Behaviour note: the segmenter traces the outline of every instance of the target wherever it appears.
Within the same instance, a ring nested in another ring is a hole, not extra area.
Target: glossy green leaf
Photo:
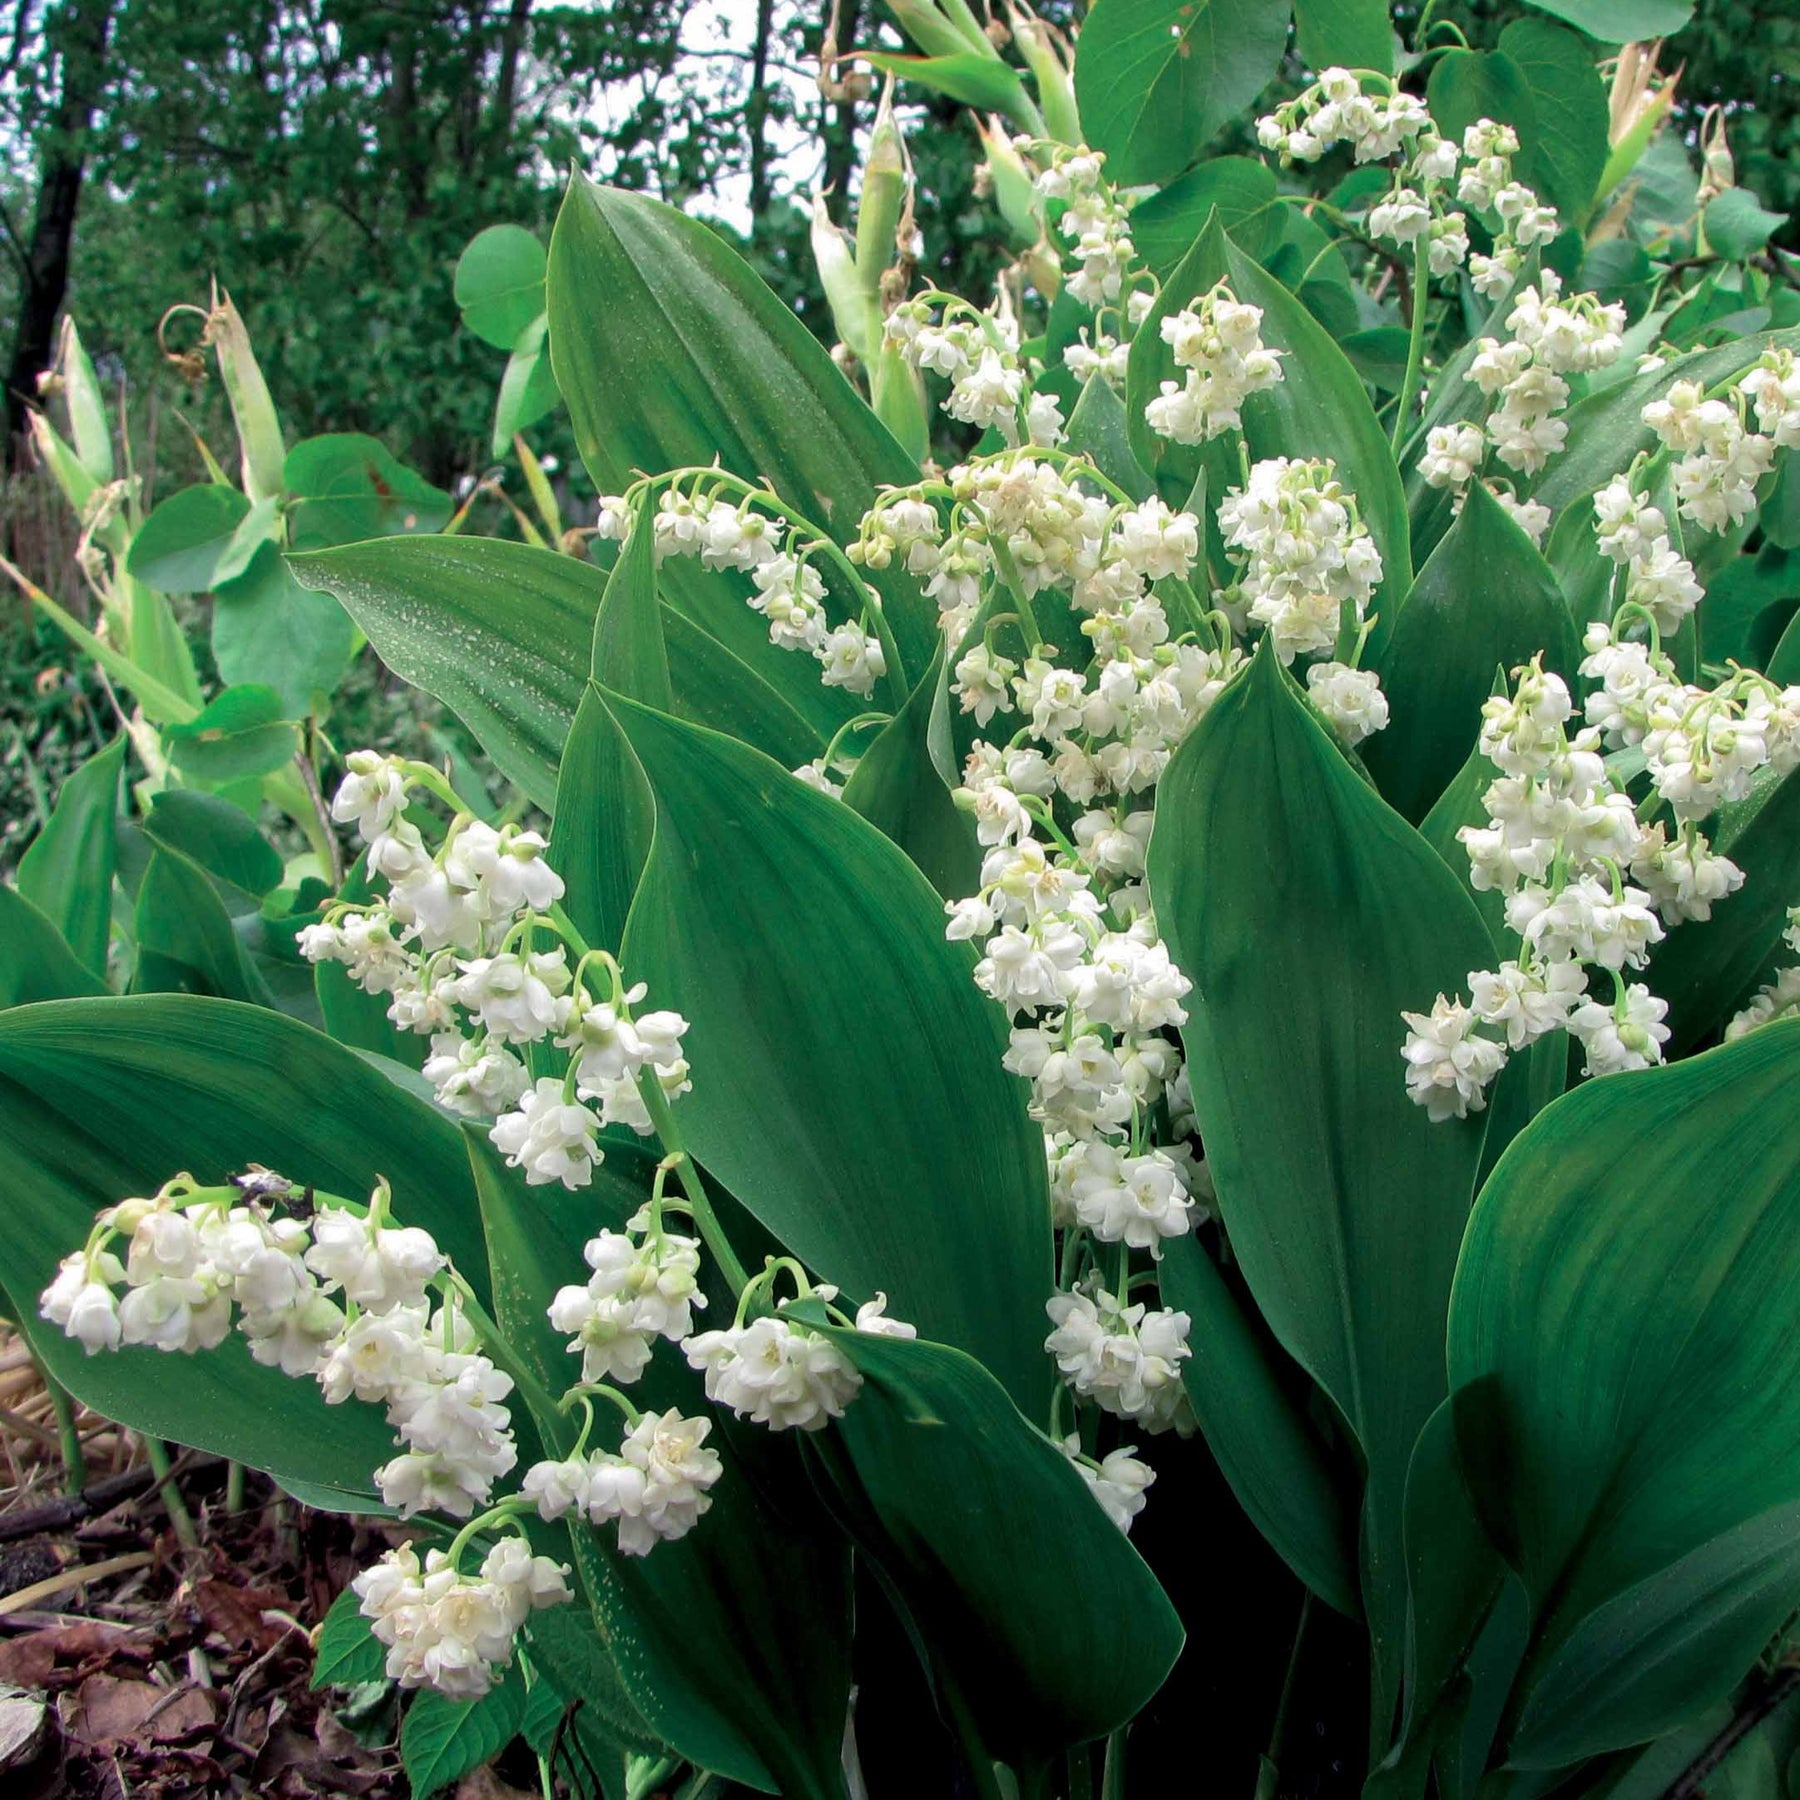
[[[1757,981],[1785,926],[1787,909],[1800,897],[1800,779],[1765,772],[1749,799],[1720,811],[1711,834],[1716,851],[1729,857],[1745,874],[1744,886],[1715,908],[1711,920],[1687,922],[1670,933],[1652,952],[1648,984],[1669,1002],[1669,1055],[1679,1055],[1721,1026]]]
[[[98,976],[77,959],[65,939],[46,915],[15,888],[0,883],[0,1009],[46,1000],[98,995],[106,991]]]
[[[309,1684],[314,1690],[327,1686],[351,1687],[383,1678],[386,1651],[373,1635],[369,1619],[361,1612],[360,1597],[347,1587],[334,1600],[320,1626],[314,1652],[314,1665]]]
[[[661,621],[669,659],[669,677],[677,716],[709,726],[756,747],[790,769],[819,756],[826,747],[827,738],[780,693],[722,643],[685,616],[665,605]],[[809,664],[805,672],[811,681],[814,666]]]
[[[942,648],[902,710],[871,740],[844,786],[842,799],[899,846],[945,899],[959,898],[978,889],[981,854],[975,838],[973,818],[956,807],[950,792],[958,782],[943,665],[945,652]]]
[[[1404,382],[1410,351],[1410,334],[1399,326],[1376,326],[1351,332],[1340,340],[1340,345],[1352,365],[1362,377],[1384,393],[1397,393]]]
[[[351,621],[333,598],[300,586],[273,542],[264,542],[243,574],[214,594],[212,648],[221,677],[229,684],[250,683],[269,686],[280,695],[285,716],[300,719],[312,714],[331,693],[354,655],[356,640]]]
[[[1263,341],[1286,352],[1283,381],[1272,390],[1251,396],[1242,407],[1246,442],[1253,459],[1296,453],[1333,459],[1341,484],[1357,497],[1361,515],[1383,556],[1384,577],[1375,608],[1389,615],[1411,585],[1410,538],[1404,491],[1390,450],[1361,381],[1329,334],[1282,284],[1228,240],[1216,214],[1188,256],[1165,284],[1152,312],[1132,342],[1126,401],[1133,447],[1142,466],[1158,473],[1165,499],[1178,505],[1189,493],[1199,465],[1199,455],[1154,436],[1143,421],[1143,406],[1177,370],[1159,332],[1160,322],[1226,277],[1238,299],[1263,308]],[[1378,653],[1388,627],[1385,617],[1370,640]]]
[[[1040,1131],[1026,1116],[1023,1086],[999,1066],[1006,1042],[1004,1014],[974,988],[970,948],[945,941],[942,901],[900,849],[848,807],[809,788],[763,756],[729,739],[608,696],[656,794],[656,840],[626,932],[624,964],[660,1005],[677,1006],[692,1023],[685,1041],[695,1088],[680,1104],[687,1145],[798,1258],[860,1300],[883,1290],[924,1335],[970,1350],[1035,1415],[1049,1388],[1042,1307],[1051,1286],[1049,1214]],[[947,1236],[960,1247],[954,1259],[940,1253]]]
[[[285,717],[281,697],[270,687],[244,683],[221,691],[193,720],[165,728],[164,737],[172,762],[188,779],[216,787],[267,775],[291,762],[301,749],[299,727]]]
[[[1706,599],[1698,615],[1704,660],[1721,664],[1732,659],[1767,672],[1776,646],[1800,609],[1800,556],[1766,543],[1756,556],[1736,555],[1706,583]]]
[[[402,1725],[400,1744],[402,1764],[413,1800],[425,1800],[497,1756],[517,1734],[523,1719],[525,1699],[523,1681],[510,1671],[484,1695],[475,1701],[454,1701],[426,1687],[409,1702]]]
[[[651,843],[656,813],[649,786],[635,755],[596,685],[590,683],[583,695],[562,757],[549,858],[565,880],[564,908],[588,945],[616,953]],[[658,601],[652,531],[636,530],[609,576],[595,626],[592,660],[593,681],[667,711],[672,705],[669,667]]]
[[[465,327],[494,348],[512,350],[523,329],[543,313],[547,257],[543,246],[533,233],[515,224],[500,224],[481,231],[468,244],[457,261],[452,288]]]
[[[1728,1691],[1793,1606],[1792,1512],[1800,1501],[1800,1348],[1782,1300],[1800,1275],[1800,1131],[1790,1099],[1800,1066],[1800,1023],[1770,1025],[1722,1049],[1663,1068],[1586,1083],[1552,1106],[1513,1142],[1484,1188],[1471,1220],[1450,1314],[1449,1362],[1462,1464],[1485,1525],[1523,1580],[1533,1603],[1532,1642],[1513,1698],[1511,1753],[1529,1762],[1629,1744],[1677,1725]],[[1759,1529],[1777,1508],[1791,1517],[1776,1533]]]
[[[284,872],[280,855],[241,810],[221,797],[172,788],[156,796],[142,826],[151,837],[191,858],[214,877],[252,896],[263,896],[279,885]]]
[[[548,348],[548,317],[540,314],[522,333],[507,362],[497,394],[490,453],[498,459],[507,455],[515,435],[528,429],[552,411],[562,401]]]
[[[50,817],[18,862],[18,889],[60,933],[78,960],[97,976],[105,975],[112,910],[112,892],[116,860],[115,829],[127,739],[122,735],[86,761],[66,779]]]
[[[159,848],[151,857],[137,894],[134,919],[139,961],[133,978],[133,992],[184,992],[266,1006],[273,1004],[272,996],[251,963],[216,888],[199,865],[176,850]]]
[[[1364,761],[1389,803],[1410,820],[1420,820],[1458,772],[1478,734],[1482,705],[1491,692],[1496,666],[1509,670],[1543,651],[1545,665],[1572,681],[1581,655],[1577,627],[1552,571],[1525,533],[1481,484],[1473,484],[1460,514],[1421,569],[1376,666],[1391,709],[1388,726],[1359,747]]]
[[[1528,4],[1573,24],[1604,44],[1624,44],[1671,36],[1687,25],[1693,16],[1694,0],[1527,0]]]
[[[1393,74],[1396,38],[1387,0],[1295,0],[1296,51],[1304,66],[1317,72],[1332,66],[1370,70],[1389,75]]]
[[[1278,180],[1268,163],[1247,156],[1224,156],[1209,158],[1132,208],[1131,231],[1135,247],[1157,274],[1165,275],[1177,267],[1196,242],[1215,206],[1226,229],[1247,253],[1260,256],[1281,234],[1285,210],[1278,200]]]
[[[1153,482],[1138,463],[1132,449],[1123,401],[1112,384],[1096,371],[1083,385],[1069,416],[1064,448],[1073,454],[1088,456],[1100,473],[1133,498],[1141,502],[1154,492]]]
[[[809,1447],[830,1474],[850,1529],[902,1596],[947,1683],[973,1716],[979,1738],[996,1757],[1026,1766],[1125,1725],[1160,1688],[1183,1645],[1181,1621],[1148,1567],[1097,1504],[1062,1451],[1024,1418],[989,1372],[968,1355],[944,1345],[831,1328],[829,1334],[863,1375],[863,1385],[834,1428]]]
[[[251,510],[251,501],[237,489],[215,484],[200,484],[177,491],[153,510],[134,536],[126,559],[129,573],[150,588],[166,593],[198,593],[212,589],[215,573]]]
[[[1498,50],[1516,65],[1530,87],[1533,117],[1533,136],[1523,180],[1534,181],[1543,195],[1558,207],[1565,222],[1581,222],[1589,211],[1608,158],[1609,109],[1607,88],[1598,69],[1592,46],[1576,33],[1545,19],[1526,17],[1515,20],[1500,33]]]
[[[237,1333],[215,1352],[175,1359],[144,1347],[91,1357],[36,1316],[35,1298],[62,1256],[79,1247],[97,1210],[129,1194],[147,1194],[180,1170],[213,1182],[258,1161],[326,1191],[360,1199],[386,1174],[399,1218],[429,1229],[481,1294],[488,1275],[477,1209],[459,1133],[437,1110],[395,1086],[351,1051],[273,1011],[219,1000],[159,995],[52,1002],[0,1013],[0,1178],[9,1199],[0,1212],[0,1262],[15,1318],[48,1368],[79,1399],[107,1418],[302,1482],[352,1511],[374,1506],[372,1471],[392,1455],[392,1434],[375,1407],[327,1407],[315,1387],[254,1363]]]
[[[1107,153],[1109,177],[1125,185],[1165,183],[1193,164],[1208,141],[1237,113],[1257,98],[1276,72],[1286,46],[1290,9],[1285,0],[1096,0],[1081,29],[1075,67],[1076,94],[1089,145]]]
[[[560,211],[551,243],[548,284],[552,358],[584,462],[601,491],[621,492],[633,473],[718,463],[747,479],[767,478],[784,501],[846,543],[881,485],[915,482],[918,470],[832,362],[826,349],[711,228],[645,196],[595,185],[577,174]],[[874,577],[906,667],[893,673],[908,686],[930,659],[937,635],[935,610],[909,576],[897,571]],[[778,689],[791,676],[769,676]]]
[[[1182,1366],[1183,1380],[1207,1444],[1246,1513],[1307,1586],[1343,1614],[1359,1616],[1356,1497],[1332,1465],[1327,1447],[1277,1370],[1274,1352],[1262,1341],[1207,1250],[1192,1236],[1166,1245],[1158,1277],[1163,1301],[1189,1314],[1191,1356]]]
[[[283,479],[291,501],[288,540],[291,549],[302,551],[397,534],[437,532],[447,523],[455,508],[452,497],[397,460],[379,440],[358,433],[334,433],[308,438],[287,454]]]
[[[1194,983],[1184,1035],[1196,1106],[1225,1224],[1248,1285],[1278,1339],[1331,1398],[1361,1444],[1367,1467],[1362,1526],[1363,1597],[1376,1652],[1378,1721],[1397,1686],[1406,1608],[1401,1502],[1417,1433],[1445,1394],[1442,1321],[1481,1152],[1481,1120],[1432,1124],[1404,1090],[1402,1010],[1428,1010],[1436,993],[1457,991],[1492,955],[1487,929],[1442,859],[1350,769],[1264,643],[1247,674],[1225,692],[1171,761],[1161,783],[1148,863],[1155,914],[1177,963]],[[1269,955],[1269,920],[1281,920],[1282,953]]]
[[[841,1796],[838,1766],[849,1688],[849,1555],[817,1515],[784,1522],[762,1496],[767,1485],[795,1484],[791,1449],[752,1434],[733,1434],[715,1413],[714,1443],[727,1465],[705,1517],[691,1534],[645,1558],[622,1557],[607,1548],[608,1532],[572,1527],[596,1623],[632,1702],[650,1730],[696,1763],[801,1800]],[[469,1144],[492,1266],[497,1318],[538,1379],[555,1393],[579,1376],[565,1337],[549,1329],[544,1312],[557,1289],[581,1277],[583,1243],[600,1225],[619,1231],[647,1197],[645,1154],[610,1150],[579,1213],[505,1168],[479,1131],[469,1130]],[[705,1414],[702,1383],[671,1347],[663,1346],[633,1391],[639,1405]],[[562,1444],[571,1422],[540,1420],[547,1437]],[[621,1428],[609,1413],[597,1424],[597,1445]]]

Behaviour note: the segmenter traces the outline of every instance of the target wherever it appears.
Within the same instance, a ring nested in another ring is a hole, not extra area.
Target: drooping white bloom
[[[1477,1017],[1470,1008],[1439,993],[1430,1014],[1403,1013],[1408,1032],[1403,1048],[1409,1097],[1426,1107],[1431,1120],[1460,1119],[1486,1108],[1486,1088],[1504,1064],[1507,1053],[1502,1045],[1477,1033]]]
[[[92,1259],[84,1252],[76,1252],[62,1259],[56,1277],[40,1298],[40,1315],[82,1345],[87,1355],[118,1349],[122,1340],[115,1286],[124,1280],[124,1269],[109,1252]]]
[[[1180,1376],[1180,1365],[1191,1353],[1186,1339],[1191,1321],[1186,1313],[1172,1310],[1150,1311],[1142,1303],[1126,1306],[1092,1281],[1074,1291],[1055,1294],[1045,1305],[1054,1328],[1045,1342],[1064,1380],[1079,1394],[1118,1416],[1133,1418],[1153,1433],[1175,1428],[1184,1435],[1195,1427]]]
[[[1128,1534],[1135,1518],[1144,1508],[1148,1488],[1156,1479],[1155,1470],[1135,1456],[1134,1447],[1124,1446],[1114,1450],[1097,1463],[1081,1454],[1079,1433],[1064,1438],[1062,1447],[1098,1504],[1120,1531]]]
[[[511,1108],[530,1087],[530,1075],[521,1059],[489,1037],[465,1038],[458,1031],[435,1033],[431,1040],[431,1054],[425,1061],[421,1074],[433,1085],[438,1103],[470,1118],[493,1117]]]
[[[1790,965],[1778,971],[1773,981],[1758,989],[1744,1009],[1738,1012],[1725,1027],[1723,1035],[1726,1041],[1733,1041],[1761,1026],[1778,1020],[1800,1017],[1800,965]]]
[[[1242,425],[1240,407],[1249,396],[1278,384],[1283,378],[1279,360],[1286,353],[1264,346],[1261,339],[1262,309],[1239,302],[1229,288],[1221,282],[1195,305],[1165,316],[1159,329],[1185,379],[1162,382],[1160,394],[1145,406],[1145,418],[1153,432],[1179,443],[1197,444]]]
[[[1591,998],[1573,1011],[1568,1029],[1581,1043],[1586,1054],[1585,1072],[1592,1077],[1646,1068],[1663,1060],[1661,1047],[1671,1034],[1668,1027],[1661,1023],[1667,1012],[1667,1003],[1640,983],[1629,984],[1616,1006]]]
[[[830,1339],[778,1316],[765,1315],[746,1324],[689,1337],[682,1346],[690,1365],[703,1373],[707,1397],[740,1415],[778,1430],[794,1428],[817,1430],[841,1415],[862,1384],[861,1375]]]
[[[1375,671],[1353,668],[1338,661],[1311,664],[1307,670],[1307,685],[1311,699],[1345,744],[1352,747],[1386,726],[1390,711]]]
[[[543,1185],[555,1181],[570,1189],[588,1186],[603,1154],[596,1139],[600,1122],[588,1108],[566,1098],[562,1080],[545,1076],[521,1097],[517,1109],[502,1116],[494,1123],[489,1138],[511,1166],[523,1169],[529,1185]]]
[[[399,760],[367,749],[351,752],[346,758],[346,773],[332,800],[332,819],[339,824],[354,823],[365,840],[387,831],[405,804],[407,781]]]
[[[303,1256],[307,1269],[341,1288],[347,1298],[365,1311],[379,1313],[424,1300],[428,1283],[447,1266],[447,1260],[429,1233],[417,1227],[391,1227],[342,1207],[321,1208],[311,1224],[312,1245]]]

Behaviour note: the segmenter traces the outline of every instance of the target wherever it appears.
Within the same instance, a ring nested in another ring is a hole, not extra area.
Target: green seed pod
[[[892,110],[892,80],[885,88],[873,131],[857,210],[855,267],[864,292],[873,298],[879,291],[882,272],[896,260],[896,232],[909,184],[903,140]]]
[[[1042,204],[1035,190],[1031,174],[1013,143],[1005,121],[996,116],[978,126],[995,203],[1016,244],[1035,244],[1043,234]]]
[[[930,449],[926,398],[919,373],[906,362],[898,347],[883,335],[876,352],[871,379],[871,397],[874,411],[914,461],[923,461]]]
[[[1074,148],[1084,143],[1071,68],[1050,28],[1029,12],[1021,10],[1013,14],[1013,34],[1035,83],[1047,134],[1061,143]]]
[[[65,315],[60,336],[56,373],[61,379],[75,452],[81,464],[96,485],[107,485],[116,475],[109,417],[99,380],[72,318]]]
[[[253,353],[244,323],[228,296],[216,295],[208,327],[208,340],[217,355],[239,438],[244,491],[253,501],[279,498],[284,491],[283,468],[286,455],[280,425],[265,379]]]
[[[810,240],[823,287],[839,337],[858,358],[868,363],[879,330],[875,304],[860,282],[856,259],[847,235],[830,219],[822,196],[814,196]]]

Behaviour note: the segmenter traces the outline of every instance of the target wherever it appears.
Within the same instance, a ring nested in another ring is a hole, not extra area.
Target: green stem
[[[465,1278],[452,1268],[446,1271],[447,1278],[456,1291],[458,1302],[475,1327],[487,1353],[496,1366],[509,1375],[533,1414],[541,1421],[559,1417],[559,1402],[515,1353],[494,1320],[482,1306]]]
[[[144,1440],[148,1460],[156,1477],[156,1487],[160,1494],[178,1542],[185,1550],[198,1549],[199,1540],[194,1522],[173,1475],[167,1447],[160,1439],[148,1436]]]
[[[50,1401],[57,1428],[65,1474],[65,1487],[68,1495],[78,1498],[84,1493],[87,1479],[85,1456],[76,1424],[74,1406],[68,1391],[55,1379],[40,1362],[36,1366]]]
[[[1125,1789],[1126,1739],[1127,1729],[1123,1726],[1109,1735],[1106,1741],[1101,1788],[1102,1800],[1124,1800]]]
[[[1019,614],[1031,652],[1035,653],[1041,649],[1044,640],[1029,601],[1025,595],[1015,560],[1004,543],[990,536],[987,540],[998,570]]]
[[[1426,238],[1422,235],[1415,245],[1408,358],[1399,394],[1390,448],[1397,459],[1410,422],[1423,358],[1428,296],[1429,266]]]
[[[657,1135],[667,1155],[672,1158],[697,1229],[729,1285],[734,1298],[742,1294],[750,1278],[731,1245],[714,1210],[703,1181],[690,1153],[682,1142],[670,1106],[653,1071],[641,1071],[638,1078],[639,1089]]]
[[[225,1505],[227,1513],[234,1514],[241,1512],[245,1505],[246,1473],[244,1464],[235,1460],[228,1463]]]
[[[1295,1634],[1279,1697],[1266,1758],[1267,1765],[1278,1772],[1284,1747],[1289,1717],[1305,1636],[1312,1613],[1313,1595],[1308,1589],[1304,1594]]]

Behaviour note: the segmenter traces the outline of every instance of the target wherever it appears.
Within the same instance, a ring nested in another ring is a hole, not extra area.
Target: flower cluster
[[[1642,420],[1677,458],[1671,471],[1678,513],[1704,530],[1721,532],[1741,522],[1757,509],[1756,484],[1772,470],[1776,439],[1747,427],[1746,414],[1752,405],[1779,430],[1787,424],[1790,436],[1800,429],[1800,410],[1789,417],[1782,399],[1781,357],[1766,358],[1722,398],[1708,398],[1700,384],[1686,380],[1674,381],[1664,396],[1642,408]]]
[[[796,529],[774,494],[714,469],[679,473],[661,490],[651,522],[656,560],[694,556],[709,570],[742,572],[751,582],[748,604],[766,620],[771,642],[783,649],[810,653],[821,666],[821,682],[866,697],[888,669],[881,635],[867,629],[880,604],[859,582],[855,585],[865,616],[833,626],[826,611],[827,585],[818,565],[838,560],[835,548],[825,537]],[[637,517],[648,504],[628,495],[602,497],[597,518],[596,535],[627,543]]]
[[[1371,235],[1404,245],[1422,244],[1431,276],[1450,276],[1467,261],[1476,291],[1491,298],[1503,292],[1521,268],[1524,251],[1557,235],[1557,213],[1516,177],[1513,165],[1521,147],[1515,130],[1483,117],[1466,128],[1459,142],[1439,135],[1424,102],[1378,77],[1332,67],[1292,101],[1257,121],[1258,142],[1286,162],[1314,163],[1336,145],[1348,145],[1357,164],[1397,161],[1391,188],[1369,205],[1365,222]],[[1471,256],[1467,218],[1450,208],[1451,195],[1465,210],[1481,215],[1492,238],[1492,254]],[[1377,83],[1379,92],[1365,91],[1365,82]]]
[[[1191,1322],[1187,1313],[1171,1310],[1152,1311],[1108,1293],[1095,1275],[1072,1291],[1054,1294],[1045,1307],[1054,1327],[1045,1343],[1064,1379],[1079,1396],[1093,1401],[1105,1411],[1135,1421],[1152,1433],[1174,1430],[1187,1436],[1196,1426],[1179,1367],[1191,1353],[1186,1339]]]
[[[1075,267],[1063,283],[1072,298],[1094,311],[1121,301],[1135,258],[1127,209],[1103,174],[1105,156],[1102,152],[1021,138],[1013,146],[1023,157],[1040,159],[1032,186],[1041,199],[1062,206],[1054,227]]]
[[[1182,382],[1163,381],[1158,395],[1143,410],[1152,432],[1181,444],[1200,444],[1228,430],[1241,429],[1241,405],[1247,397],[1276,385],[1284,378],[1279,359],[1285,353],[1263,345],[1261,335],[1262,309],[1238,301],[1223,280],[1191,306],[1163,317],[1158,330],[1184,375]]]
[[[1772,980],[1759,988],[1748,1003],[1726,1026],[1723,1035],[1729,1042],[1765,1024],[1800,1016],[1800,964],[1788,964],[1777,970]],[[1782,942],[1796,955],[1800,955],[1800,905],[1789,909]]]
[[[553,911],[564,885],[546,861],[543,837],[508,825],[496,831],[460,808],[434,851],[407,810],[409,794],[422,785],[456,803],[433,770],[359,750],[336,796],[333,816],[356,824],[365,841],[367,868],[388,885],[384,898],[365,906],[338,904],[298,935],[300,953],[315,961],[337,961],[365,991],[390,995],[389,1017],[404,1029],[431,1036],[424,1073],[441,1105],[470,1118],[493,1117],[492,1142],[534,1184],[588,1185],[603,1155],[597,1133],[614,1124],[647,1136],[653,1128],[652,1105],[667,1106],[692,1087],[681,1043],[688,1023],[675,1011],[636,1011],[647,991],[639,984],[627,989],[615,961],[604,952],[585,952]],[[548,1043],[567,1054],[566,1073],[532,1080],[521,1050]]]
[[[1062,413],[1053,395],[1029,395],[1030,371],[1022,359],[1016,322],[1004,307],[983,313],[950,296],[922,295],[900,303],[887,316],[883,331],[912,368],[945,376],[951,384],[943,409],[951,418],[984,430],[995,429],[1010,446],[1026,441],[1051,447],[1064,436]]]
[[[631,1219],[624,1233],[604,1230],[584,1246],[584,1258],[593,1273],[584,1285],[563,1286],[554,1296],[547,1313],[556,1330],[572,1334],[569,1351],[582,1357],[581,1381],[634,1381],[648,1364],[656,1338],[679,1343],[692,1331],[692,1309],[706,1307],[706,1297],[698,1291],[700,1240],[665,1230],[657,1210],[646,1207]]]

